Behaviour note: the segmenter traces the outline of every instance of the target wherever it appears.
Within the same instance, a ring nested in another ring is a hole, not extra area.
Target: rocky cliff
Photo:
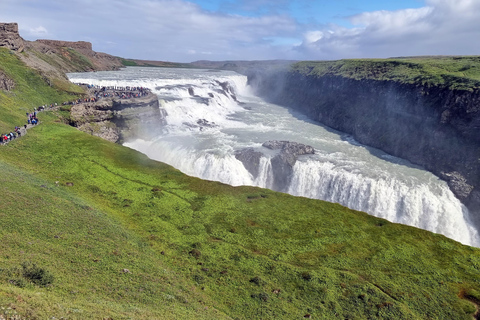
[[[69,41],[49,40],[44,39],[40,39],[35,41],[53,47],[69,47],[74,49],[92,51],[93,49],[92,44],[89,42],[81,41],[73,42]]]
[[[21,52],[24,50],[25,41],[20,36],[18,30],[18,23],[0,23],[0,47],[5,47],[9,49],[14,51]]]
[[[462,90],[453,90],[445,86],[425,85],[418,83],[403,83],[391,80],[355,79],[337,75],[312,75],[292,70],[287,72],[250,76],[250,81],[257,89],[257,93],[279,104],[294,108],[308,115],[313,119],[333,128],[350,134],[361,143],[375,147],[424,167],[448,182],[451,189],[459,199],[475,212],[480,223],[480,134],[480,89],[475,87]]]
[[[70,124],[83,131],[113,142],[122,142],[127,140],[132,137],[147,138],[154,137],[165,121],[165,111],[160,108],[157,96],[152,93],[144,97],[127,99],[113,98],[103,99],[94,103],[83,103],[72,106],[70,112]]]
[[[15,86],[15,82],[11,79],[4,73],[0,70],[0,90],[9,91],[11,91]]]
[[[65,41],[48,40],[26,41],[20,36],[17,23],[0,23],[0,46],[8,49],[17,54],[20,59],[28,66],[36,70],[43,76],[47,83],[51,85],[56,82],[64,82],[63,88],[67,79],[65,75],[66,72],[77,72],[107,70],[116,70],[124,66],[121,59],[107,54],[93,51],[92,44],[84,41],[73,42]]]

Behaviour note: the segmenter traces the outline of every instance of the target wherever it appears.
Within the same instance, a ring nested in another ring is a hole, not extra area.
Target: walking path
[[[149,89],[141,87],[104,87],[85,84],[78,84],[87,89],[89,97],[84,99],[79,99],[72,101],[64,102],[63,105],[74,105],[88,103],[95,103],[102,99],[108,98],[131,99],[145,96],[151,93]],[[4,134],[0,134],[0,145],[4,145],[17,138],[27,134],[27,130],[39,124],[37,113],[43,111],[56,110],[58,106],[55,102],[55,104],[45,105],[35,108],[32,113],[26,113],[27,117],[27,123],[20,127],[16,126],[13,131]]]

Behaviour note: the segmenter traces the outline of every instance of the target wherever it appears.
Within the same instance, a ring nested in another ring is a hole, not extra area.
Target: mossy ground
[[[190,177],[167,165],[150,160],[137,152],[86,134],[64,124],[59,119],[64,111],[40,113],[41,125],[30,130],[27,136],[0,147],[0,308],[0,314],[16,314],[29,319],[63,318],[72,319],[106,318],[121,319],[300,319],[309,314],[314,319],[471,319],[480,289],[480,251],[433,233],[389,222],[334,204],[292,196],[252,187],[234,187]],[[24,108],[43,99],[61,100],[66,97],[60,91],[33,94],[28,98],[22,94],[38,85],[25,79],[25,90],[7,93],[16,104],[25,99]],[[21,270],[25,263],[35,265],[54,277],[50,284],[36,283]],[[5,125],[14,126],[22,108],[11,108],[0,100],[0,113],[13,116],[2,120]]]
[[[293,65],[293,70],[297,72],[318,76],[330,75],[341,76],[358,80],[367,79],[390,81],[419,85],[430,86],[436,86],[453,90],[466,90],[471,91],[480,89],[480,56],[466,56],[464,57],[430,57],[408,58],[376,59],[356,59],[332,61],[320,61],[300,62]]]

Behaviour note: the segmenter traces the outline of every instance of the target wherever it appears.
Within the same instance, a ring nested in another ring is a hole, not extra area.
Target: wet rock
[[[458,172],[455,171],[447,173],[442,171],[441,176],[444,180],[446,180],[450,188],[457,198],[463,201],[467,199],[474,188],[473,186],[468,184],[466,179]]]
[[[314,154],[314,148],[310,146],[299,143],[287,141],[280,141],[275,140],[266,142],[261,146],[273,150],[280,150],[280,153],[271,160],[273,175],[273,189],[279,191],[285,192],[290,184],[293,173],[293,168],[297,160],[297,157],[301,155]]]
[[[228,81],[224,82],[217,81],[218,84],[222,87],[223,91],[222,93],[227,96],[229,96],[235,101],[237,101],[237,98],[235,94],[235,90],[233,89]]]
[[[216,127],[216,124],[213,122],[209,122],[208,120],[204,119],[198,119],[197,122],[198,125],[202,127],[206,127],[211,128]]]
[[[263,156],[263,153],[256,151],[252,148],[248,148],[244,149],[235,151],[235,155],[236,159],[242,162],[244,166],[254,178],[258,177],[259,171],[260,158]]]
[[[271,140],[273,141],[268,141],[262,144],[262,146],[272,150],[282,150],[283,153],[291,154],[295,156],[303,155],[308,154],[314,154],[314,148],[310,146],[295,142],[285,141]]]

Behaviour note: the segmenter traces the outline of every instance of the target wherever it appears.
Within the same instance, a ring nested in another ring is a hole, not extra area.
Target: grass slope
[[[480,251],[433,233],[389,222],[337,205],[251,187],[233,187],[186,176],[170,166],[150,160],[137,152],[86,134],[61,123],[57,113],[40,114],[42,124],[30,130],[28,135],[0,148],[0,189],[2,193],[0,208],[0,305],[4,314],[16,314],[29,319],[50,317],[73,319],[103,318],[124,319],[300,319],[308,314],[317,319],[471,319],[480,296]],[[0,104],[0,110],[6,113],[7,106]]]
[[[358,59],[331,61],[317,61],[301,62],[294,64],[292,68],[294,71],[319,77],[327,75],[342,76],[359,80],[368,79],[388,81],[393,81],[410,84],[429,86],[437,86],[451,89],[452,90],[478,90],[480,87],[480,56],[468,56],[466,57],[433,57],[411,58],[373,59]]]
[[[0,48],[0,69],[11,79],[15,82],[15,90],[11,92],[0,91],[0,133],[10,132],[16,126],[23,125],[26,121],[26,112],[32,112],[34,107],[46,104],[57,103],[72,100],[74,96],[66,92],[67,88],[71,93],[83,93],[80,88],[72,88],[63,82],[63,87],[60,88],[48,86],[45,81],[37,72],[27,67],[22,63],[18,59],[14,54],[4,48]]]

